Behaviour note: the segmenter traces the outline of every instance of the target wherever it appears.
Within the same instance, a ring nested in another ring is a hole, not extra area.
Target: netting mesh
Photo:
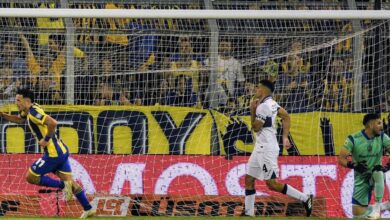
[[[360,129],[362,113],[372,111],[388,112],[390,108],[389,67],[389,22],[385,20],[308,20],[220,19],[214,20],[192,19],[30,18],[0,18],[0,43],[2,50],[0,61],[1,82],[0,91],[2,109],[17,115],[14,105],[16,88],[32,87],[37,95],[36,101],[59,122],[58,132],[73,154],[72,164],[76,178],[87,190],[99,215],[237,215],[242,212],[245,165],[254,144],[254,135],[251,131],[249,108],[256,84],[264,78],[275,82],[274,99],[292,115],[291,140],[293,147],[287,150],[280,146],[281,179],[306,193],[313,193],[316,197],[314,216],[351,216],[350,195],[351,173],[337,166],[336,156],[348,134]],[[1,140],[0,170],[4,169],[4,178],[0,178],[1,190],[0,198],[15,200],[6,194],[17,194],[23,206],[15,215],[77,215],[81,210],[76,204],[59,202],[60,211],[39,209],[34,201],[40,199],[41,207],[56,200],[55,191],[44,191],[38,195],[36,187],[27,186],[24,182],[25,169],[39,156],[40,148],[26,126],[19,126],[0,119],[2,132]],[[268,1],[147,1],[81,1],[41,1],[35,4],[28,1],[0,1],[3,8],[140,9],[176,9],[289,10],[351,9],[347,2],[331,1]],[[257,195],[265,195],[256,203],[257,215],[304,215],[303,206],[294,200],[272,197],[278,195],[266,190],[265,183],[259,183]],[[372,9],[373,5],[367,2],[356,2],[358,10]],[[12,174],[10,161],[17,161],[19,165]],[[281,126],[278,122],[278,138],[280,139]],[[385,131],[389,132],[386,120]]]

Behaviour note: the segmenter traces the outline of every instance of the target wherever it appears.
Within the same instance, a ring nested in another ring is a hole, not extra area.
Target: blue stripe
[[[348,139],[352,142],[353,146],[355,144],[354,141],[353,137],[350,135],[349,134]]]
[[[36,108],[40,109],[39,106],[38,106],[34,104],[34,105],[30,107],[29,111],[30,115],[31,115],[38,119],[38,120],[42,120],[42,118],[43,118],[45,114],[43,112],[42,114],[38,112]],[[36,117],[39,115],[41,117]]]
[[[372,140],[374,138],[369,138],[365,132],[364,131],[363,129],[361,132],[366,139],[368,140]]]
[[[39,114],[35,108],[31,107],[29,111],[30,114],[35,117]]]
[[[43,136],[40,130],[36,124],[31,120],[29,118],[29,122],[30,126],[33,130],[33,131],[39,140],[40,140],[44,137]]]
[[[272,118],[270,117],[266,117],[265,121],[263,125],[264,129],[266,127],[272,127]]]
[[[65,154],[63,153],[61,148],[62,147],[60,147],[58,139],[57,140],[55,133],[52,138],[52,142],[53,142],[57,152],[58,156],[63,155]],[[64,148],[67,149],[65,145],[64,144]]]
[[[43,137],[43,136],[37,125],[33,122],[31,122],[33,121],[29,119],[28,118],[30,127],[33,131],[31,132],[35,133],[35,134],[38,139],[38,141],[42,139]],[[48,153],[48,151],[46,147],[45,146],[44,151],[47,155]]]

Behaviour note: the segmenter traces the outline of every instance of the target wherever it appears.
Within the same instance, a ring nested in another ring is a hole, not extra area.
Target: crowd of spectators
[[[298,112],[319,110],[330,111],[352,111],[354,98],[354,73],[356,69],[353,57],[353,38],[348,38],[332,45],[314,50],[307,49],[317,44],[328,43],[328,37],[322,37],[323,41],[316,41],[323,33],[340,35],[347,35],[353,33],[352,24],[348,21],[326,21],[306,22],[288,21],[284,24],[251,20],[232,21],[227,19],[218,21],[220,33],[218,45],[218,54],[213,62],[209,52],[210,31],[206,20],[174,19],[112,19],[80,18],[72,20],[76,31],[73,50],[75,71],[74,90],[75,104],[100,105],[165,105],[216,109],[228,115],[249,114],[249,105],[257,83],[263,79],[271,79],[277,87],[273,97],[290,112]],[[64,104],[66,99],[65,85],[67,81],[66,70],[66,55],[67,51],[63,19],[50,18],[24,19],[14,20],[3,18],[2,24],[5,30],[0,37],[1,46],[0,67],[1,75],[0,79],[1,103],[12,102],[16,89],[23,86],[32,87],[38,94],[37,102],[41,104]],[[93,4],[74,4],[72,8],[156,8],[156,6],[105,3]],[[368,84],[363,83],[362,91],[363,107],[372,107],[373,103],[366,102],[372,97]],[[382,98],[381,107],[388,110],[390,105],[390,89]],[[195,2],[187,5],[178,5],[177,8],[199,9],[204,7]],[[250,9],[267,9],[258,4],[252,3],[245,6]],[[34,7],[53,8],[59,5],[43,3]],[[16,35],[5,28],[15,28],[21,31]],[[300,6],[296,9],[310,9],[306,6]],[[296,35],[296,30],[305,32]],[[27,29],[34,31],[22,32]]]

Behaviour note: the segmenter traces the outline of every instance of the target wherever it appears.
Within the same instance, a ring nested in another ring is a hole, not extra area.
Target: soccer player
[[[287,184],[279,183],[277,180],[279,173],[278,163],[279,147],[276,135],[275,122],[277,115],[282,119],[283,129],[283,146],[289,149],[290,145],[288,137],[290,126],[290,117],[286,110],[278,105],[272,98],[271,96],[274,90],[274,84],[268,80],[262,80],[256,88],[255,98],[250,107],[251,113],[251,120],[252,128],[256,133],[256,138],[255,147],[249,159],[247,166],[247,173],[245,179],[245,215],[254,216],[255,188],[255,179],[265,180],[267,187],[271,190],[282,193],[299,200],[303,202],[307,217],[311,215],[313,203],[313,195],[307,195],[299,191]]]
[[[66,201],[72,200],[74,194],[83,207],[84,211],[80,218],[86,218],[94,215],[95,213],[86,196],[85,192],[79,184],[73,180],[69,160],[69,150],[62,140],[61,140],[56,136],[55,132],[57,121],[50,116],[46,114],[38,104],[34,103],[34,93],[28,89],[21,89],[17,91],[16,98],[16,104],[19,111],[19,115],[10,115],[0,111],[0,116],[9,121],[12,122],[21,124],[27,122],[31,130],[39,141],[39,145],[43,148],[44,152],[43,156],[32,164],[27,173],[27,182],[37,185],[62,189],[64,193]],[[55,173],[61,180],[53,179],[46,175],[51,172]]]
[[[382,160],[383,148],[390,151],[390,139],[387,135],[383,133],[383,125],[379,114],[366,114],[363,119],[364,129],[348,136],[340,152],[338,161],[340,165],[354,170],[354,186],[352,200],[352,207],[353,215],[358,218],[379,219],[381,210],[385,210],[390,209],[390,202],[381,203],[384,192],[384,170],[386,171],[382,166]],[[372,190],[374,190],[375,196],[375,203],[373,206],[369,206]],[[352,154],[352,160],[347,159]]]

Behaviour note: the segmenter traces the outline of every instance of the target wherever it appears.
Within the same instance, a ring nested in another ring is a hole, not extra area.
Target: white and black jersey
[[[261,104],[257,106],[256,113],[256,119],[261,121],[263,123],[263,127],[256,133],[256,137],[255,150],[268,152],[275,151],[279,152],[279,148],[277,139],[276,134],[277,134],[276,125],[276,119],[278,111],[280,107],[277,102],[274,101],[271,96],[267,96],[269,97],[264,98]]]
[[[270,96],[263,99],[261,104],[257,106],[256,113],[256,120],[260,120],[263,124],[263,126],[256,134],[256,138],[255,147],[249,159],[247,166],[247,174],[257,179],[263,180],[267,180],[277,178],[279,175],[279,171],[278,164],[277,160],[279,155],[279,149],[278,142],[276,136],[276,125],[275,127],[277,112],[280,107]]]

